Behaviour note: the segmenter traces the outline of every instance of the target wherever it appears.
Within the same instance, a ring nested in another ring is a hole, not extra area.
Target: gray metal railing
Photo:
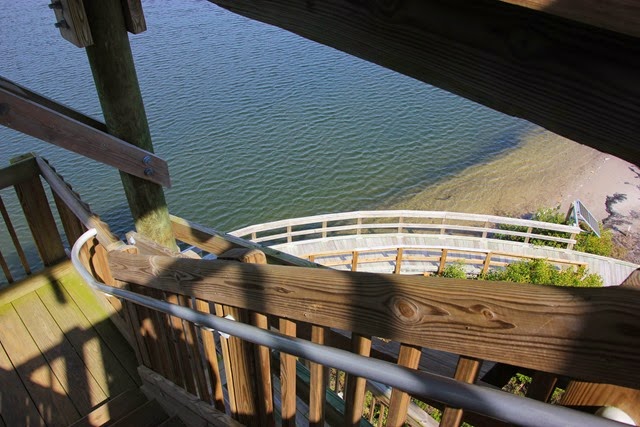
[[[198,326],[234,336],[247,341],[328,366],[402,390],[416,397],[438,401],[452,407],[461,408],[493,418],[523,426],[614,426],[620,426],[620,423],[563,407],[548,404],[477,385],[460,382],[450,378],[426,372],[409,369],[392,363],[360,356],[347,351],[317,344],[308,341],[197,311],[189,308],[172,304],[122,289],[112,287],[96,281],[79,259],[79,251],[85,243],[96,235],[95,229],[91,229],[82,235],[73,246],[71,253],[72,263],[81,276],[90,286],[99,291],[191,322]]]

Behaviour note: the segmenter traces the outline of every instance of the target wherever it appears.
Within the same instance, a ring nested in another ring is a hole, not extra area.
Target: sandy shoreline
[[[527,135],[520,147],[490,162],[468,168],[457,176],[429,187],[412,197],[389,207],[396,209],[442,210],[518,216],[533,212],[539,208],[560,206],[561,212],[566,212],[574,200],[580,199],[597,219],[614,230],[616,241],[629,249],[628,260],[640,264],[640,167],[551,133],[540,130]],[[614,194],[623,195],[614,198]]]

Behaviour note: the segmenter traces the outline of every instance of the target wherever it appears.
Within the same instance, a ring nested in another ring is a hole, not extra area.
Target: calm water
[[[409,195],[429,184],[516,146],[533,125],[501,114],[393,72],[272,27],[231,14],[205,1],[143,1],[149,31],[130,37],[156,151],[169,162],[174,187],[166,191],[171,213],[224,230],[276,219],[338,211],[377,208]],[[0,74],[96,118],[102,119],[85,52],[63,40],[53,26],[54,17],[45,0],[0,0]],[[0,126],[0,165],[6,165],[11,157],[33,150],[48,158],[92,207],[120,233],[133,227],[116,171]],[[2,196],[13,204],[10,193]]]

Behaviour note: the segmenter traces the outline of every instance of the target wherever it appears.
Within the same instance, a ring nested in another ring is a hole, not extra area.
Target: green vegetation
[[[456,262],[445,267],[440,276],[448,278],[467,279],[467,275],[465,270],[463,264],[459,262]]]
[[[489,271],[485,274],[469,277],[466,273],[461,263],[455,263],[446,267],[440,275],[442,277],[464,279],[472,279],[536,284],[575,287],[599,287],[603,286],[603,280],[598,274],[588,274],[586,267],[582,266],[574,270],[573,268],[559,269],[545,259],[532,259],[516,262],[508,265],[502,270]]]
[[[600,223],[600,237],[591,232],[587,232],[581,233],[576,237],[577,242],[574,246],[574,250],[603,256],[624,255],[614,244],[612,240],[613,236],[611,231],[603,228]],[[532,220],[556,224],[568,225],[564,214],[560,213],[559,206],[554,208],[542,208],[537,210],[532,216]],[[563,238],[570,238],[570,234],[549,230],[533,229],[532,233],[548,236]],[[531,239],[530,243],[541,246],[560,247],[565,247],[564,243],[550,241],[539,239]],[[522,232],[526,232],[528,228],[521,226],[500,225],[500,228],[504,230]],[[493,237],[506,240],[525,242],[523,237],[499,234]]]
[[[563,286],[576,287],[599,287],[603,286],[602,278],[596,274],[587,274],[587,269],[582,266],[574,270],[572,268],[564,269],[557,269],[550,263],[543,259],[534,259],[514,263],[507,265],[504,270],[496,271],[491,271],[479,277],[482,280],[504,281],[511,282]]]

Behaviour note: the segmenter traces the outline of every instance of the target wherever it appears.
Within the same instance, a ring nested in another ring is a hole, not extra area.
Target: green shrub
[[[483,280],[504,281],[520,283],[577,287],[599,287],[603,286],[602,278],[596,274],[587,274],[587,269],[584,267],[579,267],[576,271],[571,268],[561,270],[556,268],[550,263],[543,259],[534,259],[513,263],[506,266],[504,270],[498,271],[492,271],[478,277]]]
[[[465,270],[463,264],[458,262],[458,263],[451,264],[445,267],[440,276],[448,278],[467,279],[467,275]]]
[[[576,236],[576,243],[573,250],[588,253],[605,256],[611,256],[615,253],[620,258],[625,255],[615,246],[611,230],[603,228],[600,223],[600,230],[601,238],[582,226],[584,232]],[[558,205],[556,208],[542,208],[537,210],[533,215],[531,219],[537,221],[567,225],[566,216],[560,212]],[[549,230],[533,229],[532,233],[548,236],[564,238],[569,238],[570,234]],[[539,239],[531,239],[530,243],[534,245],[554,247],[566,247],[564,243],[557,242]],[[492,236],[498,239],[525,242],[523,237],[499,234]],[[499,229],[512,231],[527,232],[527,227],[506,225],[502,224]]]
[[[604,256],[611,256],[614,250],[613,235],[612,231],[608,229],[604,229],[600,223],[600,231],[601,237],[599,237],[593,233],[581,233],[576,238],[577,242],[574,246],[574,250]]]

